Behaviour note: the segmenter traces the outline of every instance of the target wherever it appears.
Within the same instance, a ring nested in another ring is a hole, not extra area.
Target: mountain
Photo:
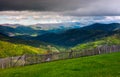
[[[68,48],[71,49],[71,48],[75,50],[87,49],[96,47],[100,45],[120,45],[120,24],[116,23],[108,24],[104,24],[96,23],[91,25],[79,28],[77,28],[67,29],[63,27],[59,30],[60,29],[48,30],[48,31],[44,33],[44,30],[40,33],[40,31],[42,30],[37,30],[32,28],[28,26],[17,26],[11,27],[7,25],[7,26],[2,25],[1,27],[0,25],[0,57],[2,57],[15,56],[29,53],[34,54],[45,54],[49,52],[47,51],[54,52],[65,51],[67,47]],[[36,33],[34,32],[38,33],[37,32],[41,35],[35,36],[31,36],[32,33]],[[22,34],[24,35],[15,35],[16,33]],[[44,34],[40,34],[42,33]]]
[[[43,41],[49,43],[51,43],[57,45],[69,47],[71,46],[75,46],[75,45],[91,41],[95,41],[94,40],[102,38],[108,36],[115,34],[117,33],[115,32],[119,33],[120,28],[120,24],[117,23],[105,24],[96,23],[85,27],[80,28],[70,29],[58,34],[54,33],[49,33],[38,36],[33,38],[34,40],[38,40]]]

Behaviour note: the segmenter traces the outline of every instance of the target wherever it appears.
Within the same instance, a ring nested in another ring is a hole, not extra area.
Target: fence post
[[[13,67],[13,60],[12,62],[13,57],[11,57],[11,67]]]
[[[100,48],[98,48],[98,53],[101,54]]]
[[[2,69],[4,69],[4,64],[2,62]]]
[[[24,53],[23,62],[23,66],[25,66],[26,62],[25,57],[26,59],[26,55]]]
[[[73,51],[72,49],[69,53],[69,58],[72,58],[73,52]]]
[[[9,57],[9,67],[11,67],[11,57]]]

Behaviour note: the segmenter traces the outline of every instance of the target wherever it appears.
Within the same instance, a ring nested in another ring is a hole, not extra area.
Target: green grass
[[[62,60],[53,62],[45,63],[34,65],[27,66],[23,67],[10,68],[8,69],[0,70],[0,77],[120,77],[120,52],[115,52],[117,53],[106,54],[94,56],[87,57],[83,57],[74,59]]]

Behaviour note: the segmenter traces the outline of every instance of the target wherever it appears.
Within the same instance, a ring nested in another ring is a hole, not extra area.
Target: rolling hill
[[[47,53],[47,49],[46,49],[43,44],[39,44],[39,47],[36,46],[38,45],[34,46],[34,44],[29,44],[32,43],[32,42],[22,40],[11,38],[7,36],[3,35],[5,34],[0,34],[0,58],[6,57],[15,56],[26,54],[29,54],[27,53],[32,54],[43,54]],[[43,46],[40,47],[40,45],[43,45]],[[28,42],[30,43],[27,43]]]
[[[95,48],[99,46],[105,46],[116,45],[120,45],[120,32],[119,34],[115,34],[107,37],[101,38],[101,39],[90,42],[79,44],[73,47],[72,49],[78,51],[86,49],[91,49]]]

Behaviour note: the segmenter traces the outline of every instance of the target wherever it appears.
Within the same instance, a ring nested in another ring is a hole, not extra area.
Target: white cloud
[[[1,19],[0,24],[10,23],[8,24],[19,24],[26,25],[39,24],[37,23],[42,24],[54,24],[63,23],[76,22],[80,22],[82,27],[83,26],[90,24],[97,23],[120,23],[120,16],[71,16],[70,14],[70,16],[62,14],[63,13],[49,12],[44,12],[28,11],[4,11],[0,12],[0,21]]]
[[[2,21],[0,21],[0,24],[6,23],[17,24],[29,25],[34,24],[40,23],[41,24],[49,24],[58,23],[71,22],[75,22],[76,21],[76,17],[70,16],[65,16],[58,13],[52,12],[41,12],[27,11],[3,11],[1,12],[0,13],[0,20],[4,20]]]

